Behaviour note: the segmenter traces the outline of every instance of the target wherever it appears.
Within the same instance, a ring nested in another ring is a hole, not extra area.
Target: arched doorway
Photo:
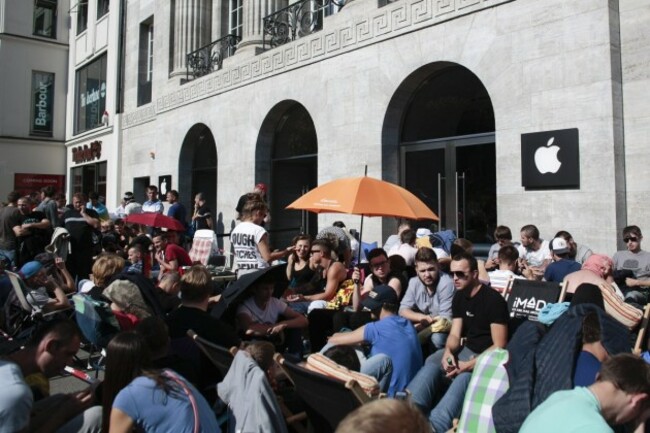
[[[302,232],[315,235],[317,228],[317,220],[315,215],[304,212],[284,209],[285,207],[317,184],[317,154],[318,150],[317,137],[313,121],[304,106],[295,101],[283,101],[272,108],[263,123],[258,140],[256,155],[256,176],[258,180],[268,182],[270,186],[269,203],[271,210],[271,221],[268,228],[272,245],[276,247],[283,247],[289,244],[294,235]]]
[[[190,216],[194,206],[194,196],[199,192],[203,192],[206,196],[208,205],[212,211],[216,213],[217,193],[217,154],[215,141],[210,129],[204,124],[200,123],[192,126],[184,138],[179,157],[179,175],[178,188],[182,203],[186,206]],[[223,234],[223,227],[216,227],[218,215],[214,214],[215,231]]]
[[[393,144],[399,149],[398,163],[401,183],[420,198],[440,216],[440,229],[454,229],[459,237],[464,237],[475,243],[488,243],[496,225],[496,166],[494,113],[489,95],[480,80],[467,68],[454,63],[438,62],[421,68],[409,76],[401,85],[393,97],[385,120],[384,145]]]

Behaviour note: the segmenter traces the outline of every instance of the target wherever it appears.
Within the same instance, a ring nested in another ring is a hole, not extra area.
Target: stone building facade
[[[338,177],[369,175],[405,185],[441,216],[440,226],[454,229],[476,242],[485,242],[496,224],[509,225],[516,233],[523,224],[536,223],[545,239],[563,228],[595,251],[611,254],[620,246],[619,229],[630,223],[649,230],[650,153],[648,149],[650,74],[650,5],[643,0],[566,2],[559,0],[355,0],[323,18],[320,29],[272,48],[270,34],[265,34],[262,18],[296,2],[271,1],[179,0],[160,2],[126,1],[123,114],[113,127],[119,128],[115,176],[108,203],[116,202],[122,192],[168,178],[187,206],[195,192],[207,192],[209,204],[218,213],[217,229],[227,233],[236,224],[234,207],[239,196],[259,182],[269,183],[274,245],[281,248],[300,227],[324,226],[339,218],[358,229],[359,217],[322,214],[317,217],[283,209],[303,191]],[[236,47],[219,51],[220,69],[194,74],[184,55],[233,32],[239,32]],[[394,219],[369,218],[364,221],[364,240],[380,241],[396,227]],[[554,146],[561,165],[554,167],[552,154],[537,153],[538,148]],[[147,64],[153,65],[150,84],[142,76]],[[147,45],[146,31],[153,25],[153,45]]]
[[[66,170],[64,145],[65,135],[68,41],[67,12],[70,7],[68,0],[44,1],[0,0],[0,200],[4,201],[11,190],[18,190],[26,194],[31,193],[49,185],[61,190],[65,188],[64,178]]]

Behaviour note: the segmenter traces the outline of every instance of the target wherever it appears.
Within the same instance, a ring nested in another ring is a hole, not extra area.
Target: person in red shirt
[[[160,276],[169,271],[178,271],[181,266],[192,266],[192,261],[187,252],[181,247],[168,241],[164,233],[158,233],[153,238],[153,244],[155,248],[155,260],[160,264]]]

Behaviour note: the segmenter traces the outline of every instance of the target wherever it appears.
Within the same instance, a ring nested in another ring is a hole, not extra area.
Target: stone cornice
[[[351,20],[331,29],[327,28],[327,20],[323,30],[247,59],[239,64],[234,64],[183,85],[176,90],[158,97],[154,104],[124,114],[123,130],[153,120],[156,115],[196,101],[222,93],[298,68],[411,32],[515,0],[403,0],[375,10],[365,16],[350,15]],[[342,19],[347,10],[343,9],[341,13],[333,18]],[[236,61],[236,54],[231,60]]]

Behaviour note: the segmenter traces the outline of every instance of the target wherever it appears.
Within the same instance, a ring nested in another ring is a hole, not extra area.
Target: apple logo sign
[[[551,146],[555,139],[555,137],[551,137],[545,146],[539,147],[535,152],[534,157],[535,165],[538,171],[543,174],[548,173],[557,173],[560,168],[562,163],[558,159],[557,155],[560,149],[558,145]]]
[[[527,190],[562,189],[580,189],[579,129],[575,128],[568,129],[525,133],[521,134],[521,164],[522,186]]]

